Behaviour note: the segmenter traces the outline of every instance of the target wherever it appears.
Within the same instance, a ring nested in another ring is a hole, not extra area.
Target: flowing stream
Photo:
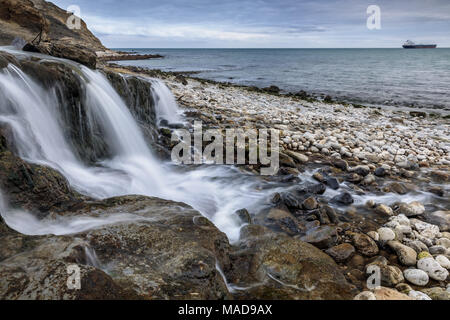
[[[190,170],[183,170],[170,163],[161,162],[152,153],[137,123],[121,98],[102,73],[57,58],[81,71],[81,80],[85,89],[85,106],[90,119],[94,119],[100,124],[105,135],[105,140],[113,156],[93,166],[88,166],[78,159],[72,145],[64,136],[60,114],[61,110],[55,90],[51,88],[44,88],[15,66],[11,64],[0,73],[0,123],[7,123],[12,129],[15,142],[20,157],[30,162],[52,167],[62,173],[68,180],[71,186],[82,193],[98,199],[130,194],[136,194],[160,197],[189,204],[207,217],[233,241],[239,239],[239,231],[242,224],[233,214],[237,209],[250,208],[260,202],[273,190],[259,191],[256,187],[259,180],[242,174],[235,168],[227,166],[203,166]],[[101,219],[69,218],[56,221],[40,221],[30,214],[20,211],[2,210],[5,220],[18,231],[27,234],[65,234],[77,232],[107,224],[134,218],[133,214],[115,217],[106,217]],[[148,79],[151,84],[151,94],[155,97],[157,117],[172,122],[178,122],[182,120],[174,98],[164,83],[156,79]]]
[[[0,124],[8,124],[13,132],[14,142],[20,157],[30,162],[51,167],[62,173],[67,179],[72,187],[81,193],[99,199],[132,194],[152,196],[186,203],[198,210],[226,234],[231,242],[237,241],[242,223],[233,212],[243,208],[256,213],[265,205],[271,194],[283,190],[279,185],[265,182],[255,176],[244,174],[233,166],[218,166],[180,167],[168,162],[162,162],[154,156],[130,110],[102,73],[63,59],[45,58],[70,65],[79,76],[84,90],[84,105],[89,119],[93,119],[100,124],[107,145],[113,156],[94,165],[87,165],[79,159],[71,143],[64,135],[61,107],[55,88],[44,88],[12,64],[0,71]],[[65,217],[43,221],[24,211],[8,209],[5,200],[0,196],[0,210],[7,224],[21,233],[33,235],[52,234],[60,235],[79,232],[109,224],[144,218],[128,213],[98,218],[88,217]],[[157,118],[173,122],[183,122],[180,111],[172,94],[162,81],[155,79],[147,79],[155,104]],[[388,194],[383,197],[386,204],[402,200],[401,196]],[[364,196],[355,196],[355,204],[362,204],[376,195],[369,194]],[[413,196],[414,200],[427,201],[431,194],[419,192]],[[339,192],[328,189],[324,196],[330,198]],[[311,171],[301,175],[303,181],[311,180]],[[404,200],[409,200],[410,195],[406,195]]]

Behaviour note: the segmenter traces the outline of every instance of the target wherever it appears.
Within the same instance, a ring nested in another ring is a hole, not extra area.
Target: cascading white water
[[[120,97],[101,73],[64,60],[45,57],[53,60],[70,65],[80,74],[85,88],[85,99],[84,104],[89,120],[96,119],[106,136],[105,140],[113,156],[94,166],[87,166],[78,159],[70,141],[66,140],[62,127],[61,112],[56,90],[52,88],[43,88],[14,65],[10,65],[0,72],[0,123],[7,123],[12,130],[15,144],[20,156],[30,162],[49,166],[61,172],[68,180],[72,187],[82,193],[98,199],[129,194],[148,195],[188,203],[207,217],[233,241],[238,240],[240,228],[242,224],[234,214],[237,209],[246,208],[251,212],[257,209],[271,193],[281,191],[280,187],[268,188],[258,188],[262,180],[241,173],[236,168],[224,166],[203,166],[196,168],[180,168],[168,163],[162,163],[153,156],[134,118]],[[80,232],[114,223],[146,219],[136,215],[126,213],[97,217],[63,217],[51,220],[40,220],[25,211],[8,209],[0,193],[0,212],[9,226],[22,233],[32,235],[55,234],[60,235]],[[182,122],[175,100],[167,87],[159,81],[149,79],[155,97],[158,117],[173,123]],[[382,197],[384,203],[389,204],[395,201],[411,201],[411,195],[400,196],[388,194]],[[364,196],[355,196],[355,202],[362,205],[366,200],[379,196],[368,194]],[[430,195],[422,192],[413,196],[415,200],[425,201]],[[327,188],[325,196],[329,198],[339,192]],[[312,172],[306,172],[300,177],[306,181],[310,180]]]
[[[164,119],[171,123],[182,123],[183,121],[181,114],[175,99],[169,89],[162,81],[158,80],[150,80],[152,84],[151,89],[151,93],[154,99],[156,106],[155,105],[156,116],[158,120]]]
[[[58,99],[53,89],[44,89],[15,66],[9,65],[0,75],[0,95],[3,99],[0,103],[0,121],[9,124],[13,131],[14,137],[20,156],[28,161],[49,166],[59,170],[76,190],[93,197],[102,198],[130,194],[149,195],[182,202],[189,204],[206,216],[233,241],[238,240],[241,223],[232,213],[244,207],[250,209],[271,191],[258,191],[255,187],[256,180],[243,175],[234,168],[225,166],[203,167],[182,172],[169,163],[162,163],[153,156],[135,120],[122,100],[109,83],[103,74],[81,66],[82,80],[86,88],[86,98],[85,105],[87,113],[99,123],[106,135],[106,141],[113,154],[112,158],[103,161],[97,166],[86,167],[76,156],[71,146],[64,136],[59,115]],[[4,218],[14,228],[22,233],[33,234],[63,234],[77,232],[102,225],[112,223],[117,219],[132,219],[128,216],[98,219],[74,218],[57,221],[40,221],[19,210]],[[178,122],[178,109],[174,110],[174,100],[167,87],[160,85],[155,81],[151,84],[159,98],[158,109],[167,111],[160,112],[160,117],[168,117],[170,122]]]

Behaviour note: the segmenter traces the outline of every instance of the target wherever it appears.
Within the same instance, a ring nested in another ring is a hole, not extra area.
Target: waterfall
[[[183,121],[177,104],[175,99],[173,95],[167,86],[161,81],[157,79],[152,79],[151,81],[152,85],[150,90],[153,97],[156,105],[155,107],[157,119],[159,121],[163,119],[167,120],[170,123],[182,123]]]
[[[78,159],[72,145],[64,135],[61,111],[56,92],[53,88],[45,88],[22,72],[19,68],[11,64],[0,72],[0,123],[6,123],[11,127],[15,144],[18,148],[19,156],[30,162],[48,166],[57,170],[65,176],[72,187],[81,193],[100,199],[129,194],[147,195],[187,203],[207,217],[233,241],[237,240],[242,224],[234,214],[235,211],[244,207],[251,210],[253,206],[258,206],[273,190],[259,191],[256,186],[261,182],[256,178],[244,175],[235,168],[226,166],[207,166],[187,168],[180,168],[170,163],[163,163],[154,157],[135,119],[121,98],[101,72],[76,65],[76,69],[84,88],[84,106],[89,119],[99,124],[105,135],[105,141],[112,154],[110,158],[89,166]],[[140,217],[125,214],[99,218],[73,217],[41,221],[22,211],[7,211],[12,214],[1,213],[9,225],[20,232],[28,234],[65,234],[78,232],[103,225],[120,221],[137,219]],[[176,103],[168,88],[159,81],[149,80],[156,100],[158,117],[164,118],[171,122],[178,122],[182,120]]]

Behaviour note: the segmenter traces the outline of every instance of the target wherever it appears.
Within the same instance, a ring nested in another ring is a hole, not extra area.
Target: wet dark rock
[[[188,82],[184,76],[180,74],[178,74],[175,78],[176,80],[186,86],[187,84],[188,86]]]
[[[295,189],[296,192],[302,194],[314,194],[321,195],[326,192],[326,187],[324,184],[320,183],[316,184],[309,184],[303,185]]]
[[[336,228],[329,226],[321,226],[314,229],[308,230],[305,236],[300,238],[302,241],[307,242],[321,249],[325,249],[330,247],[336,244],[337,236]]]
[[[363,177],[356,173],[349,173],[345,178],[346,181],[357,184],[363,180]]]
[[[317,224],[317,226],[320,226],[321,223],[320,222],[318,219],[317,212],[310,212],[306,217],[306,221],[308,221],[308,223],[312,223],[310,222]],[[310,227],[307,229],[310,229],[311,225],[313,224],[308,224]]]
[[[318,218],[321,225],[323,225],[330,224],[331,222],[328,216],[324,210],[319,209],[314,211],[314,215]]]
[[[39,49],[39,48],[34,45],[30,43],[27,43],[22,49],[23,51],[37,53],[41,53]]]
[[[107,71],[106,75],[110,83],[122,98],[129,109],[137,121],[148,143],[152,145],[156,143],[158,135],[157,133],[158,129],[155,106],[157,105],[151,92],[151,86],[149,82],[136,77],[131,76],[123,77],[117,73]],[[159,122],[161,126],[173,129],[169,123],[163,119]]]
[[[443,188],[438,186],[432,186],[428,188],[428,190],[429,192],[434,194],[440,197],[443,197],[445,194],[445,192]]]
[[[276,204],[280,202],[281,200],[281,195],[277,192],[276,194],[275,192],[270,200],[272,203]]]
[[[408,193],[409,190],[407,189],[405,185],[399,182],[394,182],[392,183],[391,183],[387,186],[383,188],[383,191],[386,192],[394,192],[402,195]]]
[[[366,192],[358,186],[352,183],[348,183],[347,186],[351,189],[357,194],[359,195],[363,195],[367,193]]]
[[[339,222],[339,220],[335,211],[333,208],[327,205],[323,205],[320,210],[327,215],[330,221],[330,222],[335,224]]]
[[[381,167],[379,167],[374,171],[374,175],[380,177],[384,177],[386,175],[386,171],[385,168]]]
[[[337,262],[344,262],[350,258],[355,252],[355,248],[350,244],[348,243],[344,243],[330,248],[325,252],[329,255]]]
[[[13,244],[15,240],[19,245],[9,247],[8,257],[0,262],[0,299],[6,299],[151,299],[222,299],[230,296],[223,280],[216,268],[216,262],[228,269],[230,247],[226,236],[209,221],[200,225],[195,223],[197,217],[201,217],[200,213],[185,204],[154,198],[138,196],[124,196],[91,203],[71,214],[79,216],[116,215],[125,212],[142,217],[132,222],[122,222],[73,235],[33,237],[18,235],[9,236],[9,243]],[[67,266],[76,263],[81,269],[81,290],[68,290],[67,285]],[[90,265],[86,255],[86,248],[95,251],[101,267]],[[102,266],[106,266],[109,275],[102,270]],[[2,247],[5,242],[1,239]],[[12,236],[17,238],[13,241]]]
[[[429,248],[429,253],[433,255],[439,255],[446,254],[447,248],[441,245],[435,245],[430,247]]]
[[[308,162],[309,158],[305,155],[298,152],[297,152],[290,150],[285,150],[284,153],[291,157],[293,159],[300,164],[304,164]]]
[[[354,202],[353,198],[350,193],[346,192],[345,192],[333,197],[330,201],[330,202],[335,203],[346,205],[349,205],[353,203]]]
[[[354,172],[359,175],[363,177],[367,176],[370,172],[370,168],[367,166],[363,165],[359,165],[351,169],[352,172]]]
[[[257,233],[257,236],[248,238],[241,242],[239,249],[232,259],[231,269],[226,271],[227,279],[233,283],[261,283],[247,290],[238,292],[238,298],[243,299],[299,299],[350,299],[355,295],[350,284],[346,280],[339,268],[332,258],[312,245],[297,239],[280,234],[275,234],[267,230]]]
[[[450,182],[450,175],[448,172],[440,171],[432,171],[430,174],[430,176],[435,182],[442,183]]]
[[[440,226],[439,227],[440,231],[444,232],[446,231],[450,231],[450,210],[444,211],[446,210],[438,210],[440,211],[436,211],[429,213],[425,213],[423,216],[424,220],[429,223]]]
[[[278,231],[282,231],[290,235],[295,235],[301,232],[300,227],[296,219],[289,211],[278,208],[272,208],[269,212],[267,216],[266,221]]]
[[[169,128],[174,129],[186,129],[186,126],[184,124],[180,123],[169,123],[168,126]]]
[[[310,98],[309,94],[305,91],[304,90],[300,90],[300,91],[294,94],[294,96],[295,96],[303,100],[309,99]]]
[[[172,134],[172,131],[170,129],[166,128],[160,128],[159,131],[163,136],[167,138],[171,138]]]
[[[321,183],[325,182],[325,178],[323,174],[319,171],[318,171],[314,173],[312,177],[319,182],[323,182]]]
[[[350,233],[351,239],[352,237],[353,244],[360,253],[364,255],[369,257],[377,255],[379,251],[377,244],[368,236],[364,234],[358,233]]]
[[[168,127],[169,125],[169,121],[165,119],[161,119],[159,122],[159,126],[164,127]]]
[[[331,161],[332,165],[344,171],[348,171],[349,166],[346,160],[336,159]]]
[[[250,224],[252,223],[252,221],[250,213],[245,208],[243,209],[237,210],[235,213],[240,219],[242,222]]]
[[[287,192],[282,194],[282,199],[285,204],[288,208],[297,209],[299,209],[301,206],[298,200],[295,195],[289,192]]]
[[[340,186],[339,183],[337,179],[333,177],[327,177],[325,181],[326,185],[332,189],[336,190],[339,189]]]
[[[332,97],[328,95],[326,95],[323,100],[325,103],[332,103],[333,101]]]
[[[302,208],[304,208],[306,210],[313,210],[318,208],[318,204],[316,199],[314,197],[310,197],[308,198],[302,202]]]
[[[274,85],[272,85],[266,88],[261,89],[269,93],[275,94],[279,94],[280,92],[280,88]]]
[[[297,168],[287,167],[281,167],[279,170],[279,175],[293,175],[301,181],[301,179],[297,177],[300,173],[300,172]]]
[[[355,268],[359,270],[364,270],[365,264],[365,258],[361,255],[359,253],[355,253],[349,260],[347,263],[348,266],[352,268]]]
[[[293,159],[289,156],[283,153],[279,153],[279,160],[280,166],[284,166],[289,167],[296,168],[296,165]]]
[[[65,177],[55,170],[44,166],[27,163],[7,150],[3,150],[0,154],[0,188],[7,197],[11,206],[23,208],[40,216],[47,215],[51,210],[56,211],[62,211],[72,207],[78,206],[81,202],[90,199],[81,195],[71,189]],[[2,137],[2,131],[0,127],[0,137]]]
[[[291,174],[287,174],[289,175],[284,175],[280,177],[280,182],[285,183],[300,183],[301,181],[301,179],[295,175]]]

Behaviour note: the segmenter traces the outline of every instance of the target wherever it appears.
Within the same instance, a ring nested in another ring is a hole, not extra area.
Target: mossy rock
[[[432,256],[429,252],[425,251],[423,251],[419,253],[417,257],[417,260],[423,259],[425,258],[432,257]]]

